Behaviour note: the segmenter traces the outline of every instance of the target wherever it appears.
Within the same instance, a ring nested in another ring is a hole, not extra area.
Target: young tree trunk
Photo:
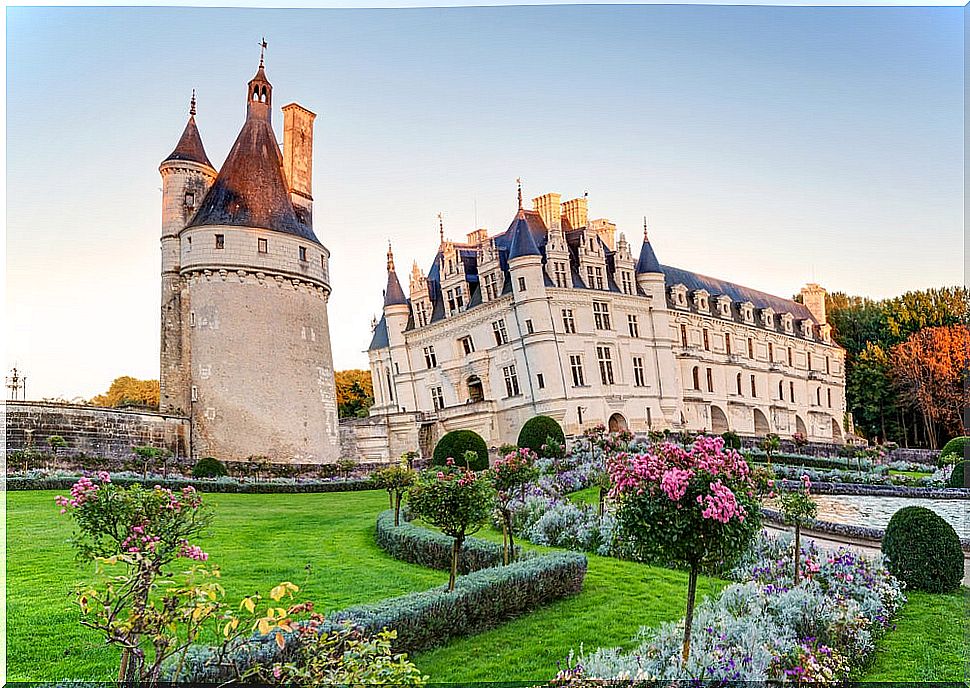
[[[397,528],[400,524],[400,515],[401,501],[402,495],[399,491],[395,496],[394,504],[393,507],[395,511],[395,515],[394,524]]]
[[[514,538],[511,520],[511,512],[506,510],[503,514],[503,528],[507,534],[507,550],[505,563],[508,564],[512,563],[515,559],[515,551]]]
[[[506,513],[503,509],[502,514],[502,523],[503,545],[503,565],[507,565],[510,563],[509,548],[510,532],[506,515]]]
[[[690,642],[696,592],[696,585],[698,574],[698,568],[696,564],[692,564],[689,573],[689,581],[687,607],[685,618],[685,627],[682,654],[682,661],[685,666],[690,656]]]
[[[599,517],[603,518],[605,511],[605,495],[606,491],[604,487],[601,486],[599,490],[599,496],[598,513]]]
[[[448,591],[454,591],[457,576],[458,560],[461,547],[463,542],[463,538],[456,537],[453,541],[452,550],[452,556],[450,574],[448,586]]]
[[[387,491],[389,499],[389,508],[393,509],[394,507],[394,495],[392,490],[388,489]]]
[[[794,543],[795,547],[794,556],[794,583],[797,587],[800,577],[800,525],[797,521],[794,526]]]

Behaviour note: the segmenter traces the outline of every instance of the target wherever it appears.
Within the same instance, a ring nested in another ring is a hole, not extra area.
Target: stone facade
[[[383,317],[376,325],[369,353],[376,402],[370,413],[391,423],[415,413],[442,432],[462,428],[477,430],[491,445],[515,441],[524,422],[538,413],[554,417],[570,435],[598,423],[637,432],[670,429],[762,436],[771,431],[788,438],[797,431],[818,442],[842,442],[845,432],[844,351],[833,343],[824,312],[824,288],[809,284],[802,304],[658,263],[645,233],[638,260],[625,237],[608,219],[588,220],[585,197],[560,203],[558,193],[535,198],[533,211],[521,210],[507,231],[491,238],[484,229],[470,233],[465,242],[442,241],[431,271],[412,270],[409,299],[404,297],[391,258]]]
[[[56,435],[64,437],[68,447],[59,451],[67,456],[81,455],[121,460],[131,459],[134,446],[152,446],[169,450],[176,457],[190,456],[189,420],[184,417],[160,413],[43,402],[7,401],[5,405],[5,448],[8,453],[30,447],[40,452],[48,451],[47,438]]]

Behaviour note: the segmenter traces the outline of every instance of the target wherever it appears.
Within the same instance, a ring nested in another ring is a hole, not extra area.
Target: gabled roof
[[[174,150],[163,162],[174,161],[191,161],[213,167],[206,154],[195,120],[194,115],[190,115],[182,134]]]

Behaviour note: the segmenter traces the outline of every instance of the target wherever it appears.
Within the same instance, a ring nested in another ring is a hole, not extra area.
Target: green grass
[[[202,543],[221,570],[230,601],[290,579],[301,586],[300,596],[330,610],[432,587],[445,582],[445,574],[391,559],[374,545],[374,517],[387,504],[384,492],[291,495],[205,495],[216,511],[211,536]],[[632,647],[637,629],[682,617],[685,602],[687,574],[589,554],[589,569],[583,592],[473,637],[461,639],[414,657],[415,663],[436,682],[488,680],[547,680],[571,649],[611,646]],[[70,590],[75,583],[91,576],[93,566],[75,562],[69,543],[71,520],[57,515],[53,502],[54,492],[9,492],[7,499],[7,636],[8,680],[88,679],[110,681],[117,667],[117,652],[104,646],[98,635],[80,626]],[[964,611],[968,596],[965,588],[962,595],[938,596],[912,594],[898,621],[899,629],[881,640],[874,667],[865,680],[906,680],[932,676],[952,680],[961,676]],[[701,578],[698,595],[712,594],[726,582]],[[572,498],[594,504],[599,500],[597,487],[574,494]],[[478,536],[500,541],[501,534],[487,530]]]
[[[905,476],[916,479],[932,476],[931,472],[914,471],[895,470],[888,470],[889,475],[898,475]]]
[[[874,663],[865,674],[863,681],[964,682],[965,668],[970,660],[967,643],[970,608],[970,589],[963,586],[959,592],[947,594],[935,594],[913,591],[907,593],[908,600],[895,620],[896,629],[879,640]]]

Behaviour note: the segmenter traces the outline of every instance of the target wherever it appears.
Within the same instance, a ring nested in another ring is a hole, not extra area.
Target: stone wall
[[[151,412],[40,402],[8,401],[4,403],[5,425],[5,447],[8,457],[10,452],[22,450],[29,446],[40,452],[48,452],[47,438],[54,435],[62,436],[67,442],[67,448],[59,451],[66,456],[85,456],[112,459],[129,459],[132,454],[132,447],[145,445],[168,449],[177,457],[189,456],[189,420],[184,417]]]

